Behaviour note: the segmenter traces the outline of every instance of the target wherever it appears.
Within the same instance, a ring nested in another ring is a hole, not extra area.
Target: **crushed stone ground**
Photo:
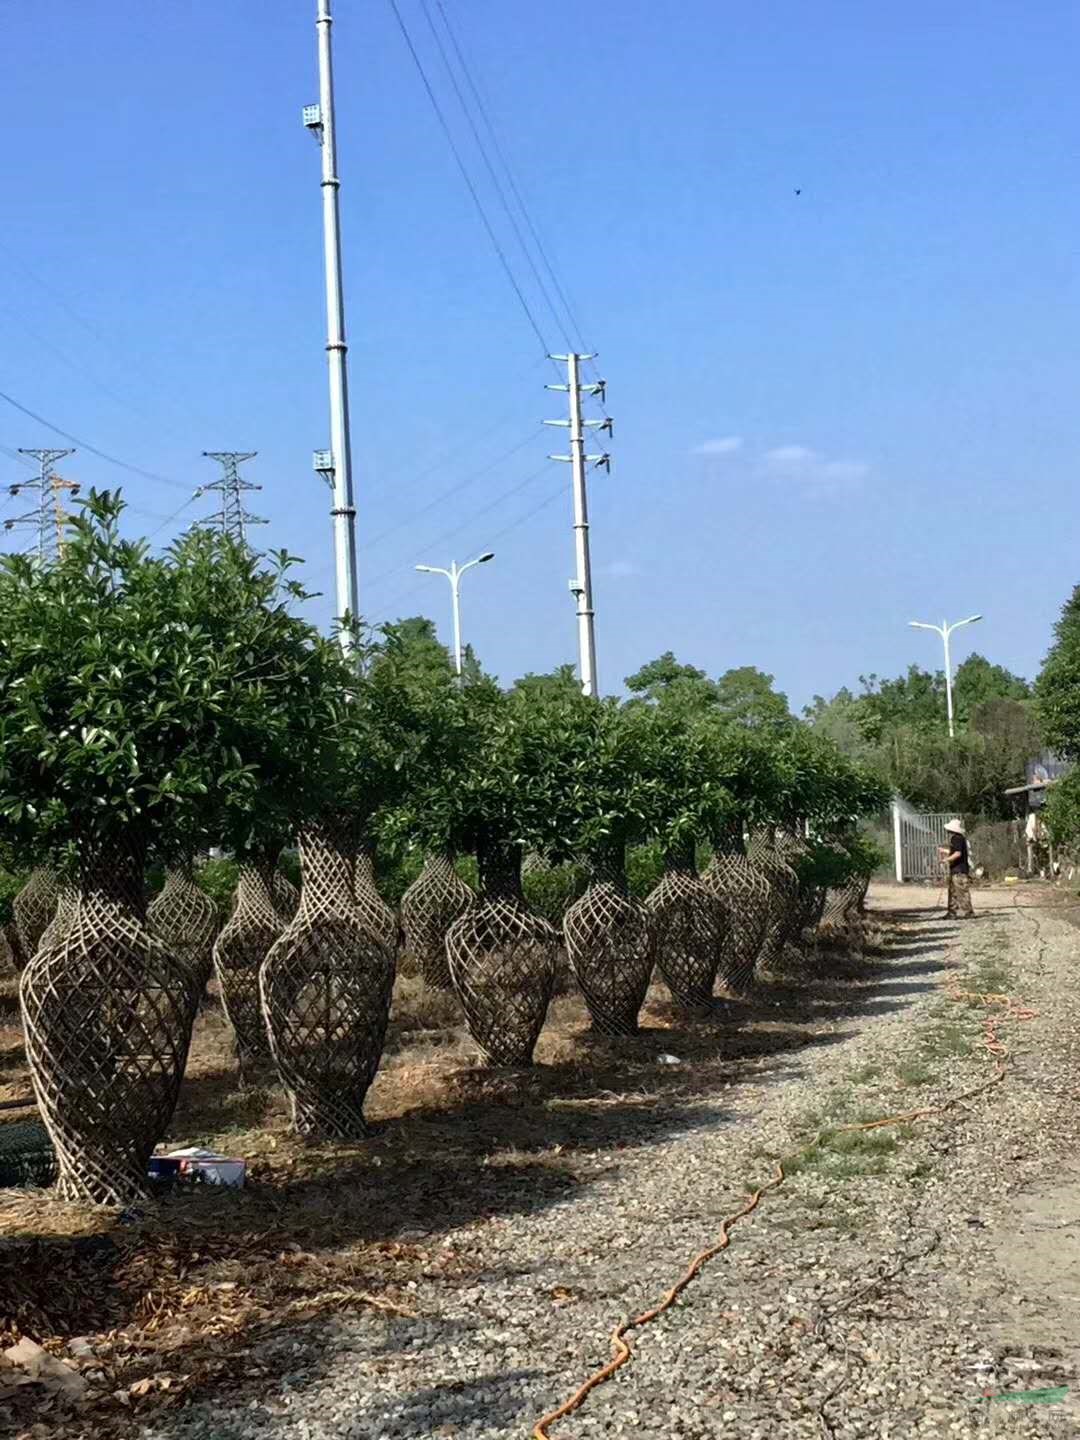
[[[558,1202],[425,1238],[476,1263],[417,1283],[415,1319],[367,1312],[268,1340],[256,1353],[274,1375],[260,1390],[163,1414],[142,1431],[148,1440],[407,1440],[520,1438],[610,1356],[611,1326],[653,1304],[780,1157],[800,1151],[824,1127],[940,1105],[986,1082],[996,1071],[982,1044],[984,1009],[946,999],[946,987],[1006,989],[1038,1012],[1034,1020],[1000,1022],[1011,1057],[1006,1080],[939,1115],[862,1140],[826,1138],[732,1235],[732,1243],[658,1322],[633,1336],[633,1360],[550,1433],[557,1440],[618,1436],[764,1440],[768,1437],[1061,1436],[1080,1434],[1080,1052],[1079,918],[1048,891],[976,892],[981,917],[969,924],[944,921],[930,891],[877,890],[872,903],[898,913],[893,943],[843,1005],[824,1010],[813,1045],[764,1058],[748,1078],[683,1102],[651,1143],[621,1148],[613,1116],[610,1145],[580,1159],[580,1182]],[[985,1397],[1068,1386],[1064,1402],[1050,1405]]]

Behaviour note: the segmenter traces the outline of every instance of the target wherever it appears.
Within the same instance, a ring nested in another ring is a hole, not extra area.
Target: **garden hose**
[[[614,1357],[585,1381],[569,1399],[535,1423],[532,1440],[553,1440],[548,1427],[578,1410],[590,1393],[606,1382],[631,1359],[634,1352],[625,1337],[632,1330],[646,1326],[667,1311],[708,1262],[730,1245],[729,1230],[740,1220],[753,1213],[766,1193],[780,1186],[787,1177],[782,1161],[776,1160],[774,1177],[753,1192],[741,1208],[721,1221],[718,1242],[695,1255],[683,1273],[658,1304],[634,1318],[619,1323],[611,1334]],[[951,981],[945,991],[947,998],[956,1003],[980,1004],[988,1011],[984,1020],[984,1045],[997,1066],[991,1079],[938,1105],[868,1121],[849,1123],[820,1130],[796,1155],[795,1159],[811,1151],[826,1135],[871,1130],[908,1123],[945,1112],[999,1084],[1006,1076],[1009,1051],[998,1035],[998,1026],[1004,1018],[1022,1022],[1035,1018],[1038,1012],[1003,993],[961,990]]]

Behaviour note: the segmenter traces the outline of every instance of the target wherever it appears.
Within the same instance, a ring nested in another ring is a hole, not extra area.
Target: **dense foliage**
[[[1042,746],[1036,710],[1027,681],[973,653],[958,668],[954,677],[955,738],[948,736],[944,674],[910,666],[906,674],[891,680],[872,675],[861,678],[862,690],[857,695],[845,687],[828,700],[819,695],[803,713],[814,732],[832,739],[846,756],[865,765],[913,805],[933,811],[953,810],[994,819],[1010,814],[1005,789],[1023,782],[1026,763]]]
[[[287,555],[264,568],[221,536],[195,532],[163,558],[119,536],[122,502],[116,496],[92,493],[56,567],[42,571],[25,557],[5,557],[0,568],[0,819],[29,853],[57,852],[70,845],[87,847],[118,836],[171,853],[214,841],[242,850],[260,827],[287,833],[297,816],[318,803],[316,760],[331,732],[342,667],[339,651],[290,614],[287,603],[302,593],[287,578]]]

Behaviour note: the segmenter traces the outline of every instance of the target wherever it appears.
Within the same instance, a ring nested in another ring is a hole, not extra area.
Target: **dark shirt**
[[[950,855],[958,853],[961,857],[950,865],[950,869],[953,874],[970,875],[969,865],[968,846],[965,836],[954,833],[949,833],[946,838]]]

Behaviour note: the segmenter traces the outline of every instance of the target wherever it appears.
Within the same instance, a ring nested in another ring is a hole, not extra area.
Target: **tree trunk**
[[[26,882],[13,899],[14,923],[24,963],[34,956],[40,945],[42,936],[55,915],[60,891],[60,884],[55,874],[43,865],[32,870]]]
[[[485,1063],[496,1066],[529,1066],[554,987],[559,938],[553,927],[526,907],[521,890],[520,851],[514,846],[487,846],[478,853],[482,894],[449,929],[446,945],[452,981],[463,1006],[470,1033],[479,1047]]]
[[[639,1014],[646,995],[656,956],[653,926],[648,911],[628,894],[625,866],[625,849],[620,847],[593,858],[588,886],[583,896],[568,908],[562,925],[570,962],[590,1015],[593,1030],[618,1037],[637,1034]]]
[[[216,905],[195,881],[193,862],[189,857],[168,869],[163,889],[148,908],[147,917],[150,930],[171,953],[187,967],[197,994],[201,998],[204,993],[212,971],[214,942],[219,928],[219,918]]]
[[[426,856],[422,872],[402,897],[401,912],[407,950],[417,964],[425,982],[436,989],[447,990],[452,988],[445,941],[449,928],[466,910],[473,898],[473,891],[457,874],[451,852],[437,852]]]
[[[656,926],[657,946],[657,967],[677,1006],[690,1015],[706,1014],[714,1008],[713,991],[728,931],[728,916],[723,903],[698,875],[694,864],[693,847],[689,845],[665,855],[665,873],[644,903]]]
[[[276,852],[252,858],[241,864],[233,914],[219,935],[213,950],[214,967],[219,983],[223,1008],[234,1035],[235,1050],[241,1082],[245,1082],[252,1066],[269,1057],[269,1044],[259,998],[259,970],[270,949],[284,931],[285,925],[274,899]]]
[[[357,843],[347,824],[334,816],[305,830],[300,839],[303,880],[298,914],[269,952],[260,974],[262,1008],[276,1066],[291,1103],[296,1132],[312,1139],[355,1141],[367,1135],[362,1106],[382,1055],[394,977],[395,950],[373,937],[362,919],[353,891]]]
[[[23,973],[21,995],[28,1057],[38,1104],[57,1153],[59,1194],[65,1199],[99,1204],[127,1205],[148,1194],[148,1159],[171,1121],[187,1056],[196,998],[184,967],[170,956],[146,928],[142,854],[118,843],[104,845],[83,857],[74,916],[65,936],[57,944],[40,948]]]
[[[717,838],[712,857],[702,876],[703,881],[725,906],[729,917],[727,937],[721,958],[719,976],[726,988],[735,993],[745,992],[753,983],[756,965],[767,934],[771,908],[771,893],[769,879],[746,857],[741,823],[729,833]]]

